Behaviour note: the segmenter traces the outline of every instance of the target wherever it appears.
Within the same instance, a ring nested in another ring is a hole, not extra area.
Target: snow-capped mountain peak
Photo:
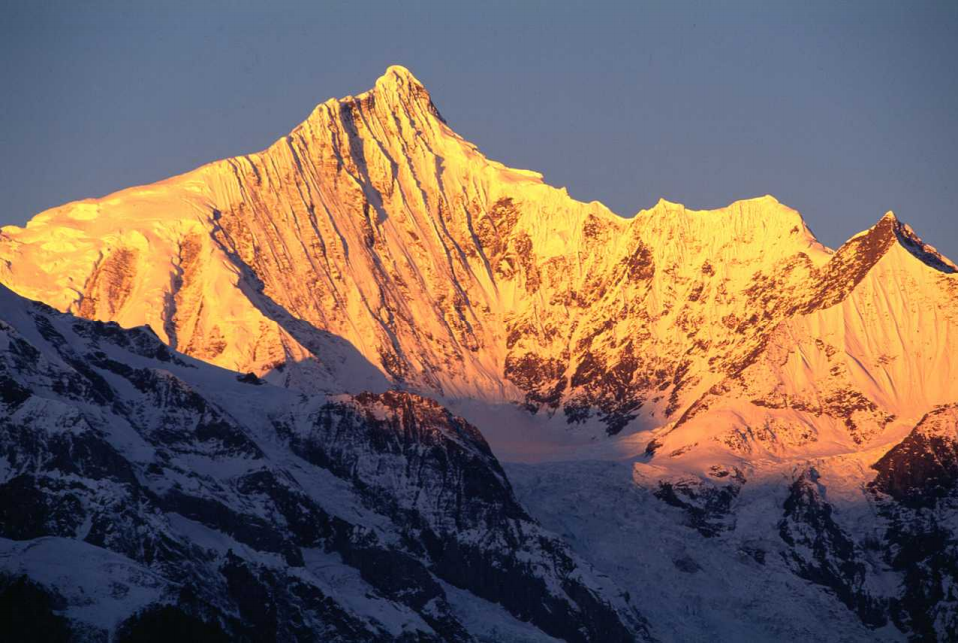
[[[126,326],[149,324],[171,346],[207,361],[296,388],[357,391],[398,385],[445,398],[514,404],[612,433],[651,429],[684,419],[708,390],[752,362],[779,324],[796,315],[829,308],[845,300],[893,247],[901,247],[940,273],[955,267],[890,214],[833,253],[818,242],[799,213],[767,195],[710,211],[695,211],[665,200],[627,220],[594,203],[584,204],[543,183],[540,175],[505,167],[487,158],[443,123],[426,89],[406,68],[390,67],[369,92],[323,103],[298,128],[263,152],[217,162],[163,182],[56,208],[37,216],[25,229],[5,227],[0,238],[0,280],[18,292],[90,318],[115,320]]]
[[[952,548],[954,484],[953,406],[958,394],[958,269],[891,212],[833,251],[819,243],[800,214],[768,195],[701,212],[664,200],[628,219],[548,185],[540,174],[491,161],[444,122],[425,87],[405,68],[394,66],[367,92],[322,103],[288,135],[261,152],[218,161],[160,182],[40,212],[27,226],[0,229],[0,282],[21,296],[44,302],[74,319],[0,292],[4,407],[17,422],[34,422],[42,440],[8,449],[22,462],[61,462],[43,450],[78,431],[116,464],[109,485],[129,485],[149,501],[129,520],[146,520],[165,546],[207,543],[219,583],[248,577],[249,551],[266,552],[271,588],[312,565],[350,567],[332,581],[363,592],[372,584],[388,604],[365,605],[343,622],[391,639],[413,632],[466,640],[473,625],[500,607],[509,615],[499,623],[518,639],[544,633],[576,640],[625,640],[646,635],[646,625],[630,603],[633,592],[669,618],[665,638],[743,637],[755,625],[765,638],[828,637],[818,613],[827,609],[845,639],[957,636]],[[9,554],[31,560],[20,540],[53,534],[117,552],[95,521],[75,525],[64,510],[18,532]],[[751,613],[740,620],[701,620],[700,599],[703,595],[735,614],[782,594],[794,598],[786,625]],[[577,552],[601,560],[613,583],[536,526],[530,515],[573,540]],[[391,586],[364,564],[397,564],[417,579],[414,587]],[[6,469],[10,488],[44,498],[49,486],[23,482],[25,464]],[[321,507],[307,517],[282,513],[305,493]],[[901,543],[911,537],[936,546],[915,552],[913,572]],[[175,399],[193,399],[201,419],[169,407]],[[687,580],[704,571],[735,579],[718,585]],[[242,605],[223,598],[218,608],[246,622]],[[248,505],[258,493],[272,494],[267,515]],[[606,488],[629,500],[604,514]],[[177,416],[168,423],[150,413],[147,398]],[[471,600],[481,596],[480,616],[457,609]],[[216,483],[193,480],[197,461]],[[242,516],[255,516],[253,532],[239,528]],[[312,493],[320,477],[337,491]],[[129,574],[149,574],[134,555]],[[493,542],[522,556],[502,559]],[[497,459],[535,463],[501,468]],[[325,540],[306,542],[315,527]],[[326,506],[342,491],[345,504]]]

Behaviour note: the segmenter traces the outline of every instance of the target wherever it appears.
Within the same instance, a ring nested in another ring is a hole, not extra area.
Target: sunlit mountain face
[[[892,212],[833,251],[818,242],[799,214],[769,195],[702,212],[664,201],[627,219],[544,183],[539,173],[505,167],[456,134],[417,78],[392,66],[367,93],[322,103],[294,130],[262,152],[219,161],[161,182],[57,207],[0,234],[0,602],[24,617],[10,627],[43,627],[49,640],[135,640],[149,631],[221,640],[315,641],[956,640],[958,630],[958,269]]]

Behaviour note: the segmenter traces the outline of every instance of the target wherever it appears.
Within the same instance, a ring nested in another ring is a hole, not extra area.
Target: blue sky
[[[204,2],[68,3],[4,2],[0,33],[0,192],[0,224],[21,224],[37,212],[64,202],[158,180],[218,158],[257,151],[286,133],[324,99],[368,90],[389,64],[404,64],[423,81],[451,126],[497,161],[538,171],[580,200],[599,200],[626,217],[663,197],[696,208],[717,208],[737,199],[769,193],[802,212],[819,239],[834,247],[891,209],[946,254],[958,260],[958,2],[906,2],[608,2],[358,3],[336,2]]]

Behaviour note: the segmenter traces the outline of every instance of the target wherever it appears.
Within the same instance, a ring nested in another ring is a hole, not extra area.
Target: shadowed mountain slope
[[[630,641],[647,637],[646,626],[628,597],[529,517],[478,430],[431,401],[403,392],[349,396],[302,395],[184,357],[168,349],[150,330],[84,320],[23,299],[0,286],[0,587],[20,598],[36,592],[49,599],[48,623],[68,626],[80,640],[94,640],[154,618],[222,632],[233,640],[356,641],[406,640],[465,641],[500,634],[527,640]]]

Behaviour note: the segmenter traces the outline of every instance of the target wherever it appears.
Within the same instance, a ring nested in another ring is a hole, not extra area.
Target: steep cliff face
[[[45,624],[94,640],[140,627],[187,625],[237,640],[400,640],[471,641],[479,637],[582,641],[629,641],[648,637],[644,621],[620,590],[529,517],[478,430],[434,403],[409,393],[303,396],[172,353],[151,331],[87,321],[20,298],[0,286],[0,590],[9,602],[37,594],[49,603]]]

